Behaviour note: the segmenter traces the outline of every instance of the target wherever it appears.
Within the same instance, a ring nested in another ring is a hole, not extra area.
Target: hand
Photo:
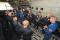
[[[47,27],[47,25],[45,25],[44,28],[45,30]]]
[[[50,30],[49,28],[49,32],[52,32],[51,28]]]

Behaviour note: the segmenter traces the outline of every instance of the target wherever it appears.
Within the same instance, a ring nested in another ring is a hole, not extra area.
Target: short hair
[[[27,22],[29,23],[29,20],[23,20],[22,23],[26,21]]]
[[[16,17],[18,16],[13,16],[13,18]]]
[[[50,19],[52,17],[56,19],[58,18],[55,16],[51,16]]]
[[[11,17],[13,18],[17,18],[18,20],[18,17],[16,16]]]
[[[28,22],[30,21],[26,19],[21,22],[27,21]]]

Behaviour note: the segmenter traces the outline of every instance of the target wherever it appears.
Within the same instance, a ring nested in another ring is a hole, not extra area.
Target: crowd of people
[[[49,14],[49,16],[45,16],[43,15],[44,13],[43,13],[43,8],[40,9],[39,11],[37,11],[36,13],[32,12],[32,9],[31,8],[26,8],[24,9],[24,8],[18,8],[17,10],[13,10],[13,11],[4,11],[3,13],[0,14],[2,16],[0,17],[0,30],[1,30],[1,34],[0,34],[1,36],[0,36],[0,40],[20,40],[22,38],[23,40],[33,40],[31,39],[33,32],[31,28],[35,28],[37,31],[40,26],[42,28],[42,32],[44,32],[45,33],[44,39],[43,40],[49,40],[51,37],[52,36],[52,33],[56,31],[57,28],[58,28],[58,24],[56,23],[56,20],[57,18],[56,18],[57,17],[51,14],[51,13],[48,13]],[[33,25],[32,25],[33,24]],[[31,26],[32,25],[32,26]]]

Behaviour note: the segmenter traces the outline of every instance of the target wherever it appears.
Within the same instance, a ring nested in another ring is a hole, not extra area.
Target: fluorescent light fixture
[[[7,2],[0,2],[0,10],[13,10],[12,6]]]

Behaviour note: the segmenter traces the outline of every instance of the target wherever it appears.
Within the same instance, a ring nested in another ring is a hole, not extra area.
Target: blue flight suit
[[[51,37],[53,32],[55,32],[58,27],[58,24],[56,23],[52,23],[47,27],[49,28],[44,29],[45,33],[44,40],[49,40]]]
[[[18,18],[21,23],[25,18],[25,16],[24,12],[17,12],[16,15]]]

